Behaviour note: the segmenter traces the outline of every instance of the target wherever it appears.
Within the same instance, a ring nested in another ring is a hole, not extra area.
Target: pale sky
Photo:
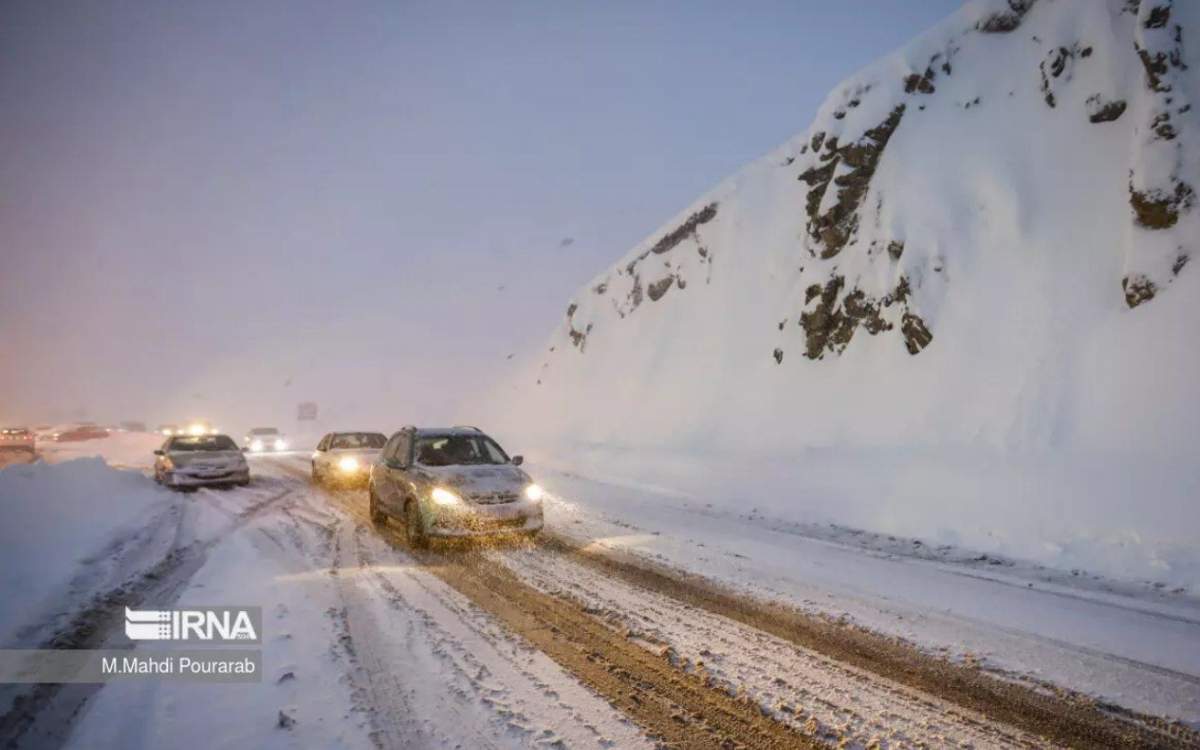
[[[404,422],[444,423],[463,394],[486,386],[505,367],[505,356],[544,341],[576,289],[717,182],[807,127],[824,96],[841,80],[958,8],[958,0],[895,0],[759,2],[330,2],[307,0],[156,2],[5,0],[0,15],[0,421],[141,420],[153,423],[207,417],[236,431],[252,423],[291,425],[297,400],[316,400],[327,418],[386,430]]]

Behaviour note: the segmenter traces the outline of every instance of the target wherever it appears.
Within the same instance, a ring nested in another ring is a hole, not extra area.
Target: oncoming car
[[[248,450],[255,453],[271,451],[285,451],[288,447],[287,441],[277,428],[271,427],[257,427],[250,430],[245,437],[243,445]]]
[[[319,485],[336,483],[353,484],[365,484],[368,479],[371,465],[376,461],[387,439],[383,434],[374,432],[340,432],[326,434],[318,444],[312,456],[312,481]]]
[[[510,458],[493,439],[475,428],[425,428],[405,427],[387,441],[379,460],[371,469],[368,490],[369,513],[372,522],[379,525],[391,518],[403,519],[409,544],[421,548],[431,538],[458,538],[510,533],[536,535],[543,527],[542,489],[519,467],[522,462],[521,456]]]
[[[156,457],[154,467],[156,481],[172,488],[185,489],[213,485],[247,485],[250,480],[249,468],[244,456],[232,439],[226,435],[189,435],[168,437],[159,450],[154,451]]]
[[[25,427],[6,427],[0,429],[0,450],[11,450],[24,451],[32,454],[36,453],[34,433]]]

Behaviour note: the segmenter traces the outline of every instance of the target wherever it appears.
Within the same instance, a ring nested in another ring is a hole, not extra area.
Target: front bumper
[[[331,483],[342,486],[356,486],[368,484],[370,477],[370,466],[364,466],[352,471],[344,470],[336,467],[328,472],[326,476],[326,480]]]
[[[177,470],[165,474],[165,484],[172,487],[192,487],[235,484],[248,482],[250,478],[248,467],[243,469],[239,469],[223,472],[187,473]]]
[[[460,510],[438,510],[432,516],[426,528],[426,536],[441,538],[463,538],[498,535],[531,533],[541,530],[545,524],[541,505],[528,501],[496,505],[473,506]]]

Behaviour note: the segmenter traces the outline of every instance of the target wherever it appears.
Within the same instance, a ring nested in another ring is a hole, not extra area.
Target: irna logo
[[[125,607],[125,632],[127,637],[135,641],[152,640],[225,642],[260,642],[261,609],[256,607],[179,608],[164,610],[134,610]]]

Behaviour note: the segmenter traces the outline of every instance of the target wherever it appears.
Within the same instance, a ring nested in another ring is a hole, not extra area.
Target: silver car
[[[221,485],[247,485],[250,480],[249,468],[243,453],[228,435],[186,435],[169,437],[158,450],[154,451],[156,457],[154,465],[155,478],[158,483],[177,489],[189,489],[202,486]]]
[[[322,485],[336,484],[366,486],[371,467],[378,458],[387,440],[383,434],[375,432],[338,432],[325,435],[319,442],[311,458],[312,479],[315,484]]]
[[[408,540],[413,547],[423,547],[429,538],[456,538],[515,533],[534,536],[544,527],[543,490],[519,467],[523,459],[519,456],[509,457],[494,440],[474,427],[442,428],[424,428],[406,427],[392,436],[384,447],[379,461],[371,467],[368,489],[370,519],[375,524],[385,523],[390,518],[403,519]]]

